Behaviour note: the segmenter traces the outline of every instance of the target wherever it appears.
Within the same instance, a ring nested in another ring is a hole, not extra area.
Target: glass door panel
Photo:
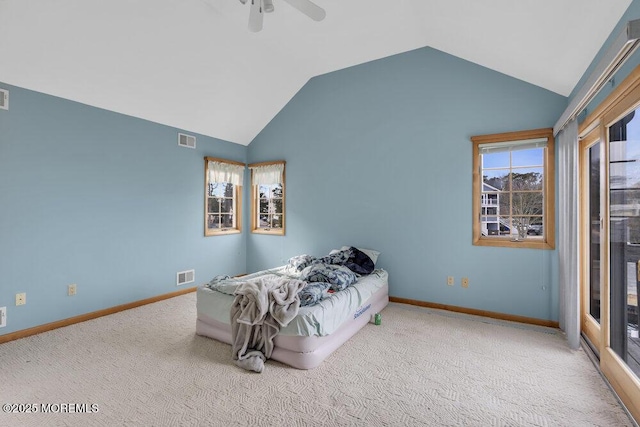
[[[638,336],[638,274],[640,267],[640,116],[636,114],[636,110],[628,114],[609,128],[609,218],[610,228],[609,232],[610,292],[610,347],[627,365],[640,378],[640,340]]]
[[[602,276],[603,266],[601,252],[603,235],[602,230],[602,199],[601,195],[602,153],[603,144],[599,138],[600,130],[596,129],[581,141],[580,150],[581,229],[582,240],[581,247],[582,270],[581,289],[581,298],[582,332],[598,355],[602,349],[603,337],[601,326],[601,316]]]
[[[597,142],[588,149],[589,176],[588,185],[589,225],[589,314],[598,324],[600,323],[601,301],[600,299],[601,291],[600,275],[601,271],[600,248],[601,213],[600,182],[600,149],[601,143]]]

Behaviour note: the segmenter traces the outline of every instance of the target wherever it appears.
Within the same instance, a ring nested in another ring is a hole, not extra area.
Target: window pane
[[[207,218],[207,228],[210,229],[215,229],[219,228],[219,215],[217,215],[209,214]]]
[[[277,198],[282,198],[283,196],[283,189],[282,184],[275,184],[270,187],[272,187],[271,190],[272,197]]]
[[[233,199],[230,198],[220,199],[221,207],[221,212],[227,214],[232,213],[233,211]]]
[[[516,191],[521,190],[543,190],[543,168],[518,168],[513,171],[512,176],[512,190]]]
[[[273,213],[283,214],[283,203],[282,199],[273,199],[272,201],[272,205]]]
[[[259,216],[259,227],[262,228],[269,227],[269,217],[267,214],[263,214]]]
[[[267,199],[271,197],[271,190],[270,186],[266,185],[260,185],[259,188],[259,196],[262,200],[262,198],[266,198]]]
[[[233,214],[222,214],[221,216],[220,214],[220,219],[222,228],[225,228],[234,227],[233,216]]]
[[[530,216],[529,219],[529,226],[527,234],[529,235],[540,236],[544,235],[543,224],[543,217],[541,216]]]
[[[510,152],[501,152],[486,154],[481,155],[482,167],[485,168],[502,168],[510,166]]]
[[[487,170],[483,171],[483,182],[486,184],[482,191],[493,191],[497,190],[502,191],[508,191],[510,188],[509,175],[510,169],[500,169],[498,170]]]
[[[640,216],[635,217],[629,217],[627,220],[627,234],[628,232],[627,239],[628,243],[631,245],[640,246]]]
[[[600,177],[601,173],[600,158],[600,142],[589,148],[589,179],[587,182],[588,187],[589,211],[589,235],[588,239],[589,247],[589,313],[599,324],[601,317],[601,290],[600,271],[601,267],[600,250],[600,211],[601,213],[600,204],[601,200],[600,193]]]
[[[209,198],[208,201],[208,208],[207,212],[212,213],[218,213],[220,210],[220,204],[219,199],[215,198]]]
[[[233,194],[233,184],[225,183],[210,183],[209,188],[209,196],[221,197],[225,196],[225,192],[230,190],[228,190],[229,186],[232,194]]]
[[[640,159],[632,159],[625,161],[610,162],[610,189],[636,188],[640,188],[640,163]]]
[[[259,204],[259,213],[262,214],[268,214],[269,212],[269,201],[265,199],[260,199]]]
[[[640,189],[619,190],[610,191],[610,196],[611,216],[614,217],[622,216],[627,217],[638,217],[640,214]]]
[[[231,198],[235,197],[234,196],[235,191],[235,187],[233,184],[229,183],[225,183],[224,197]]]
[[[513,227],[511,219],[509,216],[499,216],[498,218],[498,222],[500,233],[498,234],[502,235],[506,235],[510,234]]]
[[[499,230],[500,228],[498,218],[497,216],[483,216],[481,219],[481,224],[482,234],[486,236],[499,235]]]
[[[521,166],[543,166],[544,152],[544,148],[533,148],[535,149],[518,150],[512,151],[512,166],[516,167]]]
[[[541,216],[543,212],[543,192],[514,192],[512,196],[512,215],[529,217],[534,216]]]
[[[482,206],[485,207],[493,206],[497,206],[499,205],[500,193],[494,192],[492,193],[482,193],[481,200]]]
[[[283,218],[283,216],[281,215],[272,215],[271,220],[271,227],[274,228],[282,228]]]
[[[511,215],[511,199],[509,191],[504,193],[501,193],[499,196],[498,213],[500,216],[507,217]]]
[[[640,159],[640,142],[640,135],[636,135],[636,139],[631,138],[627,141],[612,141],[610,144],[610,161],[613,162],[636,160]],[[635,124],[638,129],[636,132],[640,134],[640,125],[634,122],[630,124]]]

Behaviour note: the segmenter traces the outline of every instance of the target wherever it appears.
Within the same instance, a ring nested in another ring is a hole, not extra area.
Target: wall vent
[[[183,285],[189,283],[191,283],[195,281],[195,271],[193,270],[189,270],[185,271],[179,272],[177,274],[177,286]]]
[[[0,89],[0,109],[8,110],[9,108],[9,94],[8,90]]]
[[[178,133],[178,145],[184,147],[195,149],[196,147],[196,137],[194,136],[189,135],[180,133]]]

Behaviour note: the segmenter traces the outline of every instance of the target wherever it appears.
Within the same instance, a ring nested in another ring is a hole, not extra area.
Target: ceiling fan
[[[253,32],[258,32],[262,30],[263,24],[263,17],[264,13],[270,13],[274,11],[272,0],[239,0],[243,4],[250,3],[250,11],[248,29]],[[309,0],[284,0],[292,6],[315,21],[320,21],[324,19],[326,15],[326,11]]]

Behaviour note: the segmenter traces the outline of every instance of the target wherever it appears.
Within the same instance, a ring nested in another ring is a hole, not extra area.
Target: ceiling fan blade
[[[323,20],[326,16],[325,10],[318,6],[314,3],[309,0],[284,0],[288,3],[295,8],[315,21],[319,21]]]
[[[262,30],[263,26],[263,19],[262,0],[251,0],[250,9],[249,22],[248,27],[250,31],[254,32],[258,32]]]

